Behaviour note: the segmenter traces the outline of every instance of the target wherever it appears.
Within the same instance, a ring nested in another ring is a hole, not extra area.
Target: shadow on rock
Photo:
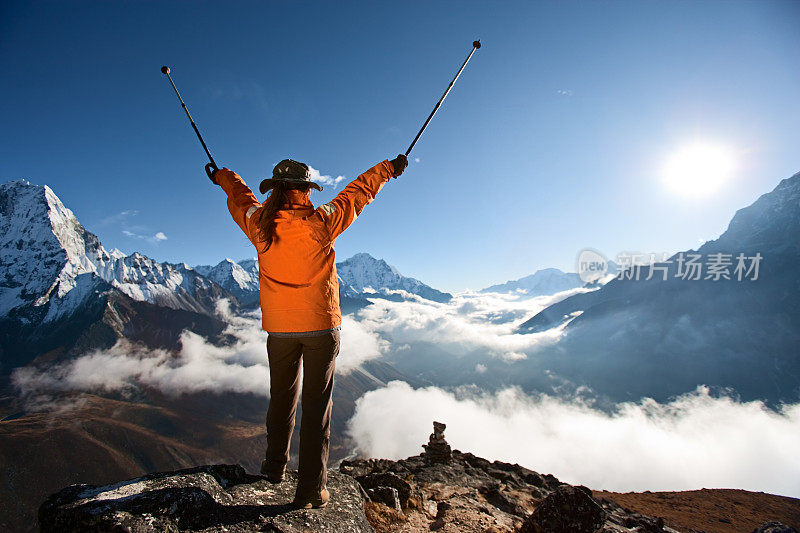
[[[210,465],[172,472],[158,473],[106,486],[74,485],[51,496],[40,506],[39,515],[40,532],[50,532],[74,530],[115,531],[176,531],[193,530],[216,531],[275,530],[290,532],[317,529],[354,532],[373,531],[366,519],[361,490],[352,478],[335,472],[329,472],[328,487],[333,498],[327,508],[310,510],[298,509],[291,504],[296,487],[297,477],[295,472],[289,470],[283,483],[272,485],[261,476],[247,474],[240,465]]]

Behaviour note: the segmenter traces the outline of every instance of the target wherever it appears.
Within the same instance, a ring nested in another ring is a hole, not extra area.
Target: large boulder
[[[40,532],[83,531],[117,531],[146,532],[182,531],[227,532],[260,530],[290,532],[321,530],[358,533],[374,531],[366,518],[361,491],[353,477],[329,471],[327,487],[331,494],[330,502],[326,508],[306,510],[291,506],[297,482],[296,472],[289,470],[283,483],[272,485],[261,476],[247,474],[240,465],[209,465],[171,472],[157,473],[105,486],[73,485],[47,498],[38,511]]]
[[[582,488],[566,485],[562,485],[548,495],[525,521],[520,529],[520,533],[594,533],[605,521],[606,513],[598,503]]]
[[[362,476],[356,477],[357,480],[368,493],[372,497],[370,490],[386,487],[395,489],[397,493],[398,502],[401,508],[406,508],[412,491],[410,484],[392,472],[385,472],[383,473],[372,473]],[[383,501],[379,498],[378,501]]]

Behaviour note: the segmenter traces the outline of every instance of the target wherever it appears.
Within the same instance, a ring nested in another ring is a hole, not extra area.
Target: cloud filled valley
[[[765,256],[758,283],[668,280],[644,282],[615,279],[588,287],[576,282],[576,275],[551,269],[477,291],[449,294],[406,276],[381,259],[362,252],[337,264],[343,317],[341,350],[337,357],[330,462],[358,455],[396,459],[419,454],[435,419],[447,424],[447,438],[455,448],[492,460],[512,462],[590,488],[623,491],[739,488],[800,497],[800,463],[793,452],[800,447],[800,405],[797,392],[796,299],[785,297],[796,284],[797,249],[779,238],[795,222],[800,174],[737,214],[726,234],[702,247],[703,253],[744,251]],[[259,310],[259,263],[253,259],[195,266],[159,262],[145,256],[106,250],[49,189],[18,180],[0,188],[9,201],[2,264],[11,282],[0,298],[7,312],[0,325],[8,393],[1,415],[7,429],[27,427],[46,435],[58,423],[74,443],[106,442],[112,434],[122,457],[138,458],[141,449],[158,453],[130,472],[176,467],[175,446],[184,450],[178,465],[196,464],[212,455],[257,470],[262,456],[270,375]],[[30,430],[10,433],[6,445],[19,447]],[[131,448],[128,438],[132,429],[147,443]],[[48,269],[36,268],[44,257]]]
[[[535,359],[542,348],[556,345],[564,329],[523,336],[513,332],[521,320],[580,289],[548,297],[521,299],[510,295],[463,293],[444,304],[410,296],[401,302],[375,298],[372,304],[344,318],[341,351],[337,361],[337,374],[345,375],[368,360],[406,361],[398,368],[422,368],[421,377],[430,364],[468,365],[458,384],[439,383],[415,387],[397,379],[356,399],[355,411],[343,429],[355,451],[369,456],[396,459],[419,453],[433,419],[448,423],[447,436],[453,447],[488,458],[522,464],[568,481],[611,490],[680,490],[704,487],[734,487],[800,496],[800,462],[793,453],[800,445],[800,403],[771,410],[758,401],[745,402],[699,387],[667,402],[644,399],[612,405],[596,401],[590,388],[558,395],[539,393],[509,385],[481,386],[482,380],[498,368],[509,368],[520,360]],[[12,380],[34,409],[52,391],[127,392],[139,385],[154,387],[169,395],[209,392],[222,395],[229,392],[268,396],[269,374],[259,312],[235,315],[223,301],[216,309],[228,324],[225,331],[234,342],[218,347],[193,332],[183,332],[179,352],[145,349],[121,341],[111,349],[95,351],[49,368],[24,367],[16,370]]]
[[[612,415],[582,400],[529,395],[514,387],[488,394],[471,386],[450,391],[436,387],[414,388],[397,380],[360,398],[347,430],[364,456],[397,459],[420,453],[420,443],[426,441],[432,419],[447,423],[447,441],[456,449],[550,473],[567,482],[615,491],[663,491],[733,487],[800,497],[800,461],[795,450],[800,449],[800,404],[786,405],[776,413],[759,402],[739,402],[728,397],[714,397],[702,386],[665,404],[646,399],[639,402],[619,404]]]
[[[180,338],[180,349],[174,352],[163,349],[149,349],[122,339],[109,349],[93,351],[44,369],[33,366],[17,368],[12,375],[12,381],[21,393],[28,394],[49,391],[79,390],[86,391],[124,391],[139,384],[157,388],[166,394],[177,395],[201,391],[219,393],[233,392],[267,395],[269,387],[269,371],[265,346],[267,334],[261,330],[259,310],[243,313],[232,312],[228,301],[219,300],[215,312],[227,325],[224,332],[232,342],[218,346],[192,331],[184,331]],[[563,328],[537,335],[520,335],[513,332],[514,326],[523,318],[581,289],[576,289],[552,296],[523,300],[510,295],[467,293],[457,296],[448,303],[439,303],[406,293],[408,300],[392,301],[378,298],[370,299],[371,305],[343,318],[342,346],[337,361],[337,373],[346,374],[366,361],[382,357],[399,360],[414,355],[417,345],[435,344],[454,362],[467,353],[481,353],[484,366],[491,361],[507,362],[526,358],[539,347],[554,344]]]
[[[260,310],[244,314],[232,314],[228,301],[220,300],[217,306],[218,315],[228,323],[224,333],[234,340],[229,345],[215,345],[196,333],[184,331],[180,337],[181,348],[175,353],[161,349],[150,349],[121,340],[110,349],[93,351],[65,362],[41,369],[31,365],[16,369],[12,375],[12,382],[22,394],[32,397],[54,391],[121,392],[134,388],[137,384],[157,388],[163,393],[175,396],[186,393],[207,392],[222,394],[230,392],[267,396],[269,391],[269,370],[265,348],[266,336],[260,325]],[[363,361],[377,357],[385,344],[379,337],[348,316],[343,319],[347,335],[343,336],[341,353],[337,360],[337,373],[348,373]]]

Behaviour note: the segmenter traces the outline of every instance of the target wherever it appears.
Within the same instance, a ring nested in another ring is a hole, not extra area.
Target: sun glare
[[[733,151],[726,147],[720,145],[707,143],[695,143],[684,147],[673,154],[668,160],[665,166],[663,175],[666,185],[675,192],[687,196],[698,197],[707,196],[720,190],[730,177],[734,169],[735,159]]]

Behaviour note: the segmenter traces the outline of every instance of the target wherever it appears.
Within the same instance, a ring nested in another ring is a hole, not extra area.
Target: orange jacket
[[[339,290],[335,261],[334,241],[349,226],[394,174],[394,167],[387,159],[352,180],[331,202],[315,209],[307,194],[293,189],[287,192],[289,203],[277,213],[273,242],[269,249],[259,235],[257,224],[261,204],[239,175],[226,168],[222,169],[214,176],[228,196],[227,205],[234,220],[256,247],[259,266],[260,298],[263,330],[270,332],[302,332],[323,330],[341,325]]]

